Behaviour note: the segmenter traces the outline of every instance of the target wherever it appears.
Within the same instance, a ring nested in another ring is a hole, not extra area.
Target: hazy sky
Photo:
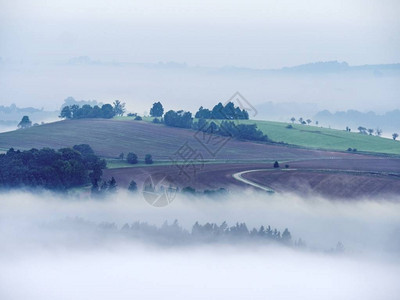
[[[75,56],[87,55],[94,59],[142,62],[174,61],[197,65],[216,66],[231,65],[261,68],[270,68],[294,65],[308,62],[334,60],[347,61],[351,65],[400,62],[400,2],[396,0],[355,0],[345,1],[331,0],[323,1],[319,0],[205,1],[156,0],[140,1],[118,0],[111,1],[99,0],[94,1],[70,0],[49,1],[41,0],[0,0],[0,56],[4,60],[21,61],[63,61]]]
[[[313,103],[319,109],[341,110],[354,109],[362,111],[374,110],[381,113],[398,108],[400,89],[398,72],[393,74],[385,71],[356,74],[337,74],[322,76],[272,76],[260,77],[223,73],[215,77],[212,73],[155,69],[146,70],[129,65],[119,66],[106,64],[100,66],[87,64],[70,66],[66,64],[73,57],[88,56],[93,61],[112,62],[143,62],[152,63],[173,61],[194,66],[220,67],[229,65],[254,68],[276,68],[320,61],[346,61],[351,65],[400,63],[400,0],[326,0],[202,1],[157,0],[141,1],[116,0],[112,1],[98,0],[85,1],[71,0],[48,1],[42,0],[0,0],[0,57],[4,63],[0,63],[0,105],[30,106],[58,109],[65,98],[71,96],[79,100],[95,99],[104,102],[111,102],[116,99],[126,102],[130,111],[144,113],[154,101],[161,101],[166,109],[185,109],[194,111],[201,105],[209,107],[220,101],[225,102],[238,90],[254,105],[270,101],[276,103]],[[312,117],[315,111],[302,114]]]

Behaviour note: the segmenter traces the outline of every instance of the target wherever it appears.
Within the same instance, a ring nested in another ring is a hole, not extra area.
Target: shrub
[[[217,196],[227,194],[227,190],[224,188],[220,188],[216,190],[209,190],[207,189],[203,191],[203,194],[209,196]]]
[[[153,164],[152,155],[150,154],[146,154],[145,157],[145,163],[148,164]]]
[[[141,121],[142,119],[142,117],[141,116],[137,116],[133,119],[136,120]]]
[[[222,121],[221,125],[217,131],[217,133],[221,135],[230,136],[238,139],[247,140],[264,141],[268,141],[267,135],[264,135],[263,132],[258,129],[256,124],[241,124],[235,125],[235,123],[231,121]]]
[[[157,118],[155,118],[151,121],[156,124],[158,124],[162,122]]]
[[[293,129],[293,126],[290,124],[285,127],[288,129]]]
[[[185,187],[182,189],[183,194],[184,193],[195,194],[196,192],[196,191],[193,187],[189,186]]]
[[[176,111],[170,110],[164,116],[164,121],[165,125],[173,127],[186,128],[191,128],[192,126],[193,121],[192,114],[189,112],[185,112],[181,110],[180,111]]]
[[[289,168],[289,165],[287,164],[286,163],[285,168]]]
[[[138,162],[137,155],[135,153],[129,152],[126,157],[128,163],[133,164],[137,164]]]
[[[132,179],[129,185],[128,190],[128,191],[132,192],[136,192],[137,190],[137,185],[135,181],[133,180]]]
[[[273,167],[275,168],[279,168],[280,167],[278,161],[275,161]]]

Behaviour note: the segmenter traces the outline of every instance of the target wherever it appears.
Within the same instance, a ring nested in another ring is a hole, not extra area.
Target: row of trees
[[[93,183],[92,186],[91,190],[92,196],[98,197],[102,196],[106,196],[106,194],[112,194],[116,192],[117,190],[117,185],[116,181],[114,177],[110,178],[112,179],[106,180],[102,180],[100,185],[99,182]]]
[[[40,187],[53,190],[64,190],[73,187],[81,186],[91,182],[97,182],[102,177],[102,171],[106,166],[106,162],[95,155],[89,145],[83,144],[76,145],[72,148],[64,148],[57,150],[49,148],[44,148],[40,150],[34,148],[24,151],[15,150],[11,148],[4,154],[0,154],[0,188],[33,187]]]
[[[383,131],[382,130],[378,128],[374,130],[375,129],[368,128],[361,126],[360,126],[357,128],[360,134],[371,135],[372,135],[375,133],[376,136],[381,136]],[[392,135],[392,139],[395,140],[399,137],[399,134],[397,133],[393,133]],[[350,131],[349,132],[352,130],[348,127],[346,127],[346,131]]]
[[[363,134],[367,134],[372,135],[375,133],[376,136],[381,136],[382,134],[382,130],[378,128],[374,130],[375,129],[369,128],[368,129],[362,126],[360,126],[356,129],[358,129],[359,133]],[[350,131],[349,132],[352,130],[348,127],[346,127],[346,131]]]
[[[121,227],[113,222],[106,222],[96,223],[87,221],[81,218],[67,218],[61,221],[64,226],[76,228],[80,228],[88,233],[96,233],[96,237],[100,231],[102,237],[110,237],[112,236],[138,240],[142,242],[151,243],[165,246],[166,245],[176,246],[177,245],[191,245],[195,244],[230,243],[234,245],[254,243],[263,244],[278,244],[299,249],[307,249],[307,244],[300,238],[295,241],[286,227],[282,232],[277,229],[270,226],[264,226],[248,228],[246,223],[237,223],[230,227],[227,222],[223,222],[219,225],[214,223],[209,223],[201,224],[197,222],[192,226],[191,230],[184,229],[177,221],[171,222],[166,221],[160,226],[153,225],[146,222],[135,221],[130,224],[126,223]],[[345,250],[344,245],[339,241],[336,246],[324,251],[325,253],[334,254],[342,254]]]
[[[138,162],[138,157],[135,153],[131,152],[129,152],[126,156],[126,161],[131,164],[137,164]],[[144,162],[147,164],[153,164],[152,154],[146,154],[144,158]],[[122,160],[124,159],[124,153],[121,153],[118,158]]]
[[[203,225],[197,222],[193,225],[191,231],[187,231],[180,226],[176,219],[171,225],[166,222],[160,227],[154,226],[144,222],[135,222],[130,225],[126,224],[119,230],[129,236],[140,237],[146,237],[153,240],[161,242],[174,243],[181,242],[179,243],[198,242],[206,243],[219,242],[230,242],[246,240],[279,242],[288,245],[293,245],[290,231],[286,227],[283,232],[269,226],[263,226],[256,228],[249,229],[245,223],[237,223],[231,227],[225,221],[219,225],[215,223],[206,223]],[[113,223],[102,224],[102,226],[110,230],[111,229],[118,231],[118,227]],[[301,244],[295,242],[296,246]],[[303,241],[301,246],[305,246]]]
[[[249,116],[246,110],[240,108],[235,106],[233,102],[229,102],[224,106],[221,102],[214,106],[212,110],[206,109],[201,106],[195,115],[195,118],[214,119],[226,119],[230,120],[239,119],[249,119]],[[162,117],[164,113],[164,108],[160,102],[155,102],[150,110],[150,116],[155,117]],[[184,113],[183,111],[179,111],[176,113]]]
[[[249,116],[247,111],[243,109],[240,109],[240,107],[235,107],[234,103],[233,102],[229,102],[224,106],[220,101],[218,104],[214,106],[212,110],[206,109],[201,106],[195,115],[195,118],[214,119],[226,119],[230,120],[241,119],[249,119]]]
[[[199,119],[199,121],[194,123],[192,127],[193,129],[209,133],[223,136],[227,136],[242,140],[246,140],[263,141],[265,142],[270,141],[267,135],[263,134],[263,132],[257,128],[257,124],[237,124],[232,121],[222,121],[219,125],[213,121],[208,121],[204,119]]]
[[[125,112],[125,103],[121,103],[119,100],[113,101],[113,105],[109,104],[105,104],[100,107],[97,105],[92,106],[88,104],[86,104],[81,107],[75,104],[69,106],[65,106],[62,110],[59,117],[61,118],[70,119],[93,118],[108,118],[106,119],[112,118],[115,116],[122,116]]]
[[[313,122],[311,121],[313,120],[309,119],[304,120],[301,116],[297,121],[301,124],[304,125],[308,124],[309,125]],[[293,125],[294,123],[296,120],[296,119],[297,118],[293,117],[289,120],[292,122]],[[317,125],[320,123],[317,121],[315,121],[315,124]]]
[[[207,121],[205,118],[201,118],[195,123],[191,113],[180,110],[181,111],[176,111],[170,110],[165,114],[163,118],[165,125],[173,127],[186,128],[190,128],[195,130],[199,130],[207,133],[233,137],[239,139],[246,140],[265,141],[269,141],[268,137],[262,133],[263,132],[258,129],[256,124],[235,124],[235,122],[226,120],[219,123],[211,120]]]
[[[371,135],[372,135],[375,133],[376,136],[381,136],[383,132],[380,128],[376,128],[375,130],[371,128],[367,128],[362,126],[360,126],[356,129],[358,130],[360,134]],[[297,120],[300,124],[306,125],[305,124],[311,125],[312,121],[311,119],[304,120],[302,117]],[[396,140],[399,136],[399,134],[397,133],[393,133],[392,136],[393,140]],[[296,120],[296,119],[297,118],[293,117],[290,119],[293,124]],[[348,132],[351,132],[351,128],[347,126],[345,130]],[[317,125],[319,124],[317,120],[315,123]],[[286,127],[289,128],[293,128],[291,127]]]

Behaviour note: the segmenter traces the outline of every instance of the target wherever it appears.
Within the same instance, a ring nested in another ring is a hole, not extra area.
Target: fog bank
[[[310,299],[396,299],[400,290],[396,282],[400,272],[400,199],[380,199],[352,202],[332,202],[319,198],[304,199],[291,195],[268,195],[251,192],[234,193],[224,199],[190,198],[178,195],[170,205],[164,208],[151,207],[140,195],[134,196],[121,192],[107,200],[97,200],[66,198],[49,194],[34,195],[20,192],[0,194],[0,295],[5,299],[112,299],[151,299],[163,297],[169,299],[263,299],[267,298],[280,299],[294,298]],[[146,238],[133,238],[120,235],[119,231],[124,224],[141,221],[160,226],[167,220],[170,224],[176,219],[188,232],[196,221],[202,224],[209,222],[234,224],[238,222],[245,222],[249,228],[270,225],[281,230],[289,228],[294,242],[300,238],[306,242],[306,248],[289,247],[278,243],[209,243],[166,245],[147,242]],[[78,224],[93,224],[97,226],[103,222],[114,222],[118,230],[87,230]],[[345,253],[330,252],[339,240],[344,244]]]

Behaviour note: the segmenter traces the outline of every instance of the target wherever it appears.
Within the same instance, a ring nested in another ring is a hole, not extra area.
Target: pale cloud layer
[[[354,202],[331,202],[315,197],[304,199],[291,195],[270,195],[243,191],[222,199],[189,199],[180,195],[166,208],[153,208],[140,195],[134,196],[121,192],[107,200],[66,199],[46,193],[35,195],[18,192],[1,194],[0,209],[0,298],[9,299],[159,299],[292,299],[397,299],[400,291],[397,281],[400,275],[399,246],[400,213],[398,197],[390,199],[372,199]],[[288,227],[294,239],[301,238],[307,242],[308,248],[302,250],[285,247],[278,244],[256,244],[249,242],[204,244],[180,246],[171,244],[167,247],[146,242],[144,237],[124,237],[113,231],[90,230],[80,222],[73,223],[75,216],[90,223],[115,222],[120,229],[123,224],[139,220],[160,226],[166,219],[171,223],[177,218],[183,227],[190,230],[195,221],[221,223],[226,220],[230,226],[237,222],[245,222],[249,228],[267,225],[281,229]],[[339,255],[324,251],[336,246],[338,239],[344,243],[346,251]]]

